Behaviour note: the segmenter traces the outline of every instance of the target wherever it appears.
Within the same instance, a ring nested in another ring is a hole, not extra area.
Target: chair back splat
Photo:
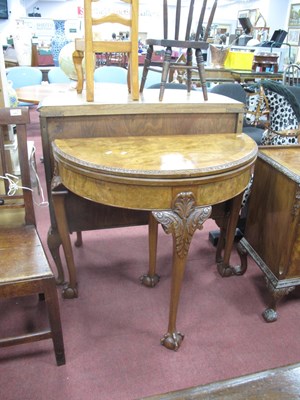
[[[26,128],[29,121],[29,114],[27,106],[17,108],[0,108],[0,197],[1,201],[0,210],[0,299],[36,295],[38,305],[40,299],[44,298],[47,309],[45,317],[46,323],[50,326],[43,329],[32,329],[32,326],[39,325],[33,323],[25,324],[30,328],[22,334],[13,336],[8,334],[4,337],[0,337],[0,348],[20,344],[48,339],[52,339],[54,347],[57,366],[65,364],[65,355],[56,284],[55,278],[51,270],[36,229],[30,174]],[[15,176],[9,168],[10,164],[7,159],[7,151],[5,151],[5,134],[7,125],[15,125],[17,138],[20,172]],[[1,320],[1,335],[5,335],[5,314]],[[39,311],[36,316],[39,321],[42,319]],[[22,299],[18,303],[22,304]]]
[[[214,1],[208,20],[207,26],[204,33],[203,24],[207,4],[207,0],[203,0],[200,15],[196,23],[195,29],[196,33],[194,38],[191,38],[191,34],[193,23],[195,0],[190,0],[188,15],[186,23],[185,37],[180,40],[180,33],[182,4],[181,0],[177,0],[176,4],[175,21],[174,39],[170,39],[169,34],[169,9],[168,0],[163,0],[163,39],[147,39],[146,43],[148,46],[147,54],[145,59],[143,73],[140,86],[140,93],[142,93],[147,79],[148,71],[155,71],[161,73],[161,83],[160,87],[159,100],[162,102],[167,80],[172,81],[173,74],[174,70],[185,71],[187,87],[187,91],[190,92],[192,85],[192,71],[197,70],[201,84],[204,100],[207,100],[207,90],[204,67],[204,61],[202,51],[207,50],[209,46],[207,40],[213,20],[217,5],[217,0]],[[152,57],[154,46],[161,46],[165,48],[163,62],[161,67],[152,66]],[[178,59],[174,61],[173,56],[173,48],[182,48],[183,52]],[[193,65],[193,50],[195,51],[196,65]],[[185,59],[183,64],[183,55]]]
[[[139,0],[120,0],[130,8],[130,17],[126,18],[121,15],[115,13],[111,13],[102,17],[93,17],[93,10],[92,3],[96,3],[100,12],[101,0],[84,0],[84,11],[85,35],[84,39],[75,39],[75,50],[73,54],[73,59],[78,79],[77,92],[81,93],[83,89],[83,76],[82,61],[85,56],[86,91],[86,101],[94,101],[94,82],[95,54],[118,53],[123,53],[128,55],[128,76],[127,74],[128,89],[133,100],[139,100],[138,61],[138,18]],[[114,24],[116,23],[122,25],[129,31],[129,37],[124,40],[116,40],[112,38],[109,40],[103,40],[96,37],[93,27],[105,24]]]
[[[290,64],[284,69],[283,78],[283,84],[289,86],[300,86],[300,66],[297,64]]]

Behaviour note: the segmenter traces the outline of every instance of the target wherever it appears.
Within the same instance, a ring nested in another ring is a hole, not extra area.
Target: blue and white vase
[[[9,103],[9,107],[16,108],[14,107],[18,107],[18,99],[17,94],[14,88],[13,87],[13,82],[9,80],[7,82],[7,90]]]
[[[53,37],[51,41],[51,48],[54,64],[55,66],[59,66],[59,54],[61,50],[69,41],[66,37],[65,32],[65,20],[54,20],[55,32]]]

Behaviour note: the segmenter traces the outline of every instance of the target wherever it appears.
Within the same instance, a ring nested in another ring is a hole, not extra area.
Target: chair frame
[[[54,347],[57,366],[65,364],[65,355],[56,284],[55,278],[51,270],[36,229],[36,224],[30,178],[30,171],[28,157],[26,126],[29,122],[29,111],[27,107],[18,108],[0,108],[0,153],[3,177],[7,171],[4,153],[4,127],[11,124],[16,125],[16,129],[18,141],[18,149],[22,186],[27,189],[21,189],[22,195],[8,195],[8,185],[4,185],[5,194],[0,194],[5,203],[0,207],[0,213],[13,208],[24,208],[25,218],[19,221],[13,223],[0,224],[0,298],[10,298],[27,296],[37,294],[45,299],[49,320],[49,328],[16,336],[0,338],[0,347],[9,346],[47,339],[52,339]],[[24,203],[19,202],[23,199]]]
[[[147,76],[149,70],[156,71],[162,74],[159,98],[162,102],[168,76],[171,69],[183,69],[187,71],[187,89],[190,93],[192,85],[192,70],[197,69],[199,76],[202,88],[204,100],[208,100],[202,50],[208,50],[209,44],[206,42],[217,4],[217,0],[215,0],[214,4],[212,8],[205,33],[203,35],[203,23],[207,0],[203,1],[202,7],[198,22],[197,29],[194,40],[190,40],[191,29],[193,18],[194,6],[195,0],[190,0],[189,10],[185,38],[184,40],[179,40],[180,22],[181,0],[177,0],[176,8],[175,27],[175,32],[174,39],[168,39],[168,0],[163,0],[163,17],[164,39],[147,39],[146,43],[148,47],[147,53],[144,64],[144,68],[140,86],[140,93],[144,92],[143,91]],[[165,48],[164,58],[162,67],[151,67],[152,57],[154,46],[161,46]],[[175,47],[183,48],[187,49],[186,59],[186,63],[175,62],[171,62],[172,50]],[[195,50],[196,61],[197,67],[192,65],[193,50]]]
[[[128,89],[131,94],[133,100],[139,100],[138,58],[138,20],[139,0],[120,0],[123,2],[131,5],[131,18],[125,18],[114,13],[105,16],[100,18],[92,18],[92,3],[100,0],[84,0],[84,9],[85,35],[84,39],[75,39],[75,50],[73,53],[73,60],[78,78],[77,93],[82,93],[83,87],[83,74],[82,61],[85,56],[86,91],[86,98],[88,102],[94,101],[94,82],[93,75],[95,66],[94,53],[128,53]],[[106,23],[117,23],[125,26],[131,28],[130,37],[129,41],[97,40],[93,40],[93,26]]]
[[[289,64],[285,69],[283,75],[283,84],[289,86],[296,86],[300,85],[300,66],[297,64]]]

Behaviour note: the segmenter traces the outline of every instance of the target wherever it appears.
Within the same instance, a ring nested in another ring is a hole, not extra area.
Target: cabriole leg
[[[193,193],[189,192],[184,192],[177,195],[175,199],[171,210],[152,212],[157,221],[162,224],[164,230],[167,234],[171,233],[173,237],[173,256],[172,277],[170,303],[168,331],[161,340],[161,344],[167,348],[173,350],[178,350],[185,335],[176,330],[176,322],[181,286],[184,274],[187,256],[193,235],[196,229],[202,229],[203,223],[209,218],[212,209],[210,206],[206,207],[196,207]]]

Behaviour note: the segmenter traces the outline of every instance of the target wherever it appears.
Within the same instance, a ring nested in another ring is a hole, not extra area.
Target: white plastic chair
[[[127,84],[127,70],[124,68],[116,66],[104,66],[97,68],[94,72],[94,81],[97,82],[101,82]]]
[[[37,68],[28,66],[15,66],[8,70],[7,76],[7,80],[12,82],[13,89],[15,89],[26,86],[37,85],[41,84],[43,76],[41,70]],[[32,106],[32,103],[23,102],[19,102],[17,106]]]
[[[48,73],[48,80],[50,84],[53,83],[70,83],[71,81],[71,80],[60,67],[54,67],[50,69]]]
[[[149,70],[147,75],[147,79],[145,83],[144,88],[148,88],[153,85],[159,83],[161,83],[161,75],[154,71]],[[139,65],[138,69],[139,79],[139,84],[141,81],[144,67]]]

